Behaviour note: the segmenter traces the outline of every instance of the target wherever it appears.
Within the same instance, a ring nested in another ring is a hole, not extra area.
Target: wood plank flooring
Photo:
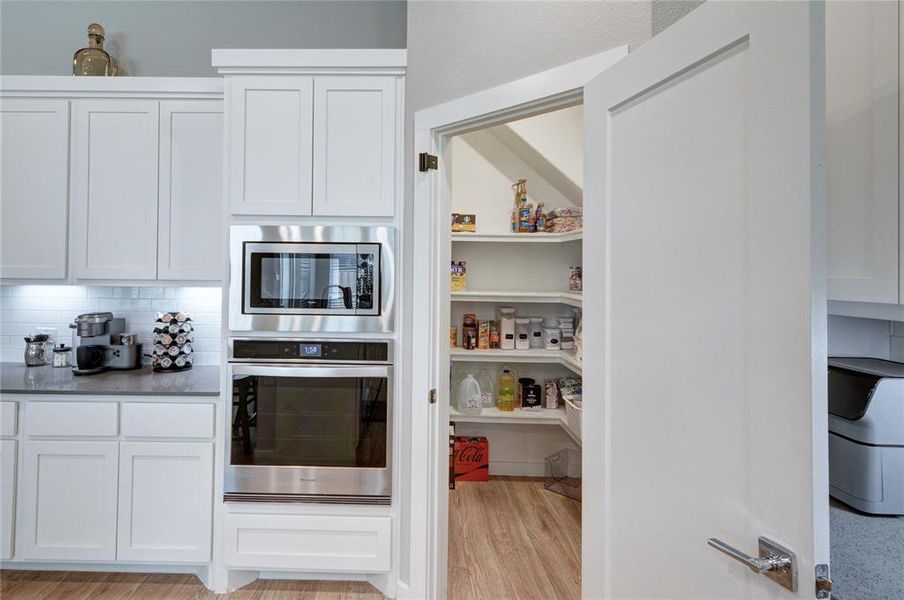
[[[463,482],[450,492],[449,555],[449,600],[570,600],[580,598],[581,568],[580,503],[543,489],[543,479],[506,477],[497,477],[486,483]],[[365,582],[259,580],[231,594],[213,594],[193,575],[24,571],[0,570],[0,599],[5,600],[271,600],[382,600],[382,594]]]
[[[544,489],[542,479],[507,477],[494,477],[487,483],[461,482],[449,494],[449,600],[570,600],[580,598],[581,572],[581,503]]]
[[[222,599],[237,600],[381,600],[385,597],[367,582],[259,580],[230,594],[215,594],[206,589],[194,575],[111,573],[90,573],[0,570],[0,599],[5,600],[218,600]]]

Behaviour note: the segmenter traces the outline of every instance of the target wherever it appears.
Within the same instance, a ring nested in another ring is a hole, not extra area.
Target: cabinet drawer
[[[14,436],[17,432],[18,403],[13,401],[2,401],[0,404],[0,436]]]
[[[225,516],[225,555],[227,567],[290,570],[304,570],[375,573],[388,571],[390,564],[390,517],[352,517],[312,515],[276,515],[245,514]]]
[[[214,434],[214,404],[190,403],[123,402],[122,407],[122,435],[126,437],[206,438],[211,438]]]
[[[29,402],[26,412],[25,425],[25,432],[31,436],[80,437],[91,436],[116,436],[118,432],[118,402],[83,402],[61,401],[59,402]]]

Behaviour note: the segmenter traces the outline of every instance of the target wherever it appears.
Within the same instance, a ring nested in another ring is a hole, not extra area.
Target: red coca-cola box
[[[454,462],[455,482],[472,481],[485,482],[489,480],[489,447],[487,437],[456,436],[454,443]]]

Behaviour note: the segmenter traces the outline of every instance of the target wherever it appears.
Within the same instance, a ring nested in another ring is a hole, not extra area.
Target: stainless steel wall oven
[[[391,463],[393,398],[392,387],[391,343],[387,341],[295,340],[268,339],[230,339],[229,346],[232,380],[232,428],[225,481],[226,501],[288,501],[338,503],[388,504],[391,496]]]
[[[229,322],[231,331],[273,331],[291,333],[330,332],[390,332],[392,325],[393,299],[394,231],[391,227],[307,226],[255,226],[235,225],[230,228],[230,265]]]

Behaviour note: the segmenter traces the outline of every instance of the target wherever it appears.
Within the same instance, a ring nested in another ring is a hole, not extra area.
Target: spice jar
[[[53,348],[53,367],[58,368],[70,367],[70,347],[63,345],[61,345]]]
[[[515,319],[515,350],[528,350],[530,347],[530,319],[525,317],[519,317]]]

